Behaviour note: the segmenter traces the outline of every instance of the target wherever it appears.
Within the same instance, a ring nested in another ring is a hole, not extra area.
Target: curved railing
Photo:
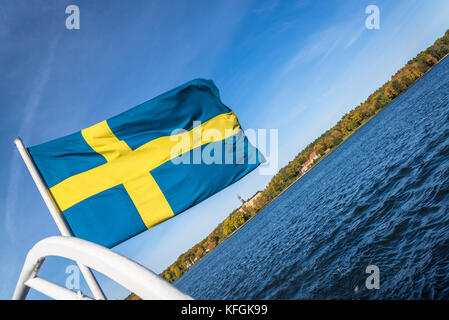
[[[76,261],[103,274],[137,295],[143,299],[163,299],[176,300],[180,299],[184,300],[193,298],[183,293],[151,271],[139,264],[100,245],[78,238],[66,236],[54,236],[39,241],[29,252],[27,256],[19,279],[13,297],[14,300],[25,299],[30,287],[54,299],[91,299],[78,292],[78,293],[42,278],[37,277],[38,272],[46,257],[51,256],[58,256]]]

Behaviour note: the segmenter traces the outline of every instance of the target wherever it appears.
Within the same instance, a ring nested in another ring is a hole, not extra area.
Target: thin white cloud
[[[367,28],[363,27],[359,29],[350,40],[347,44],[346,47],[347,48],[351,47],[360,37],[365,30]]]
[[[43,64],[42,70],[34,81],[34,85],[23,111],[24,116],[19,128],[18,132],[25,140],[32,133],[32,122],[38,110],[41,98],[49,78],[52,68],[56,48],[59,39],[55,39],[50,47],[48,58]],[[15,239],[16,230],[17,204],[19,200],[20,192],[19,188],[21,179],[22,179],[24,170],[23,165],[20,164],[21,160],[18,152],[13,152],[10,159],[9,170],[9,178],[5,206],[5,222],[4,224],[7,234],[11,240]]]
[[[4,9],[0,6],[0,35],[3,35],[7,34],[9,30],[7,18],[7,14],[6,14]]]
[[[318,62],[322,62],[340,45],[342,29],[334,26],[323,31],[310,35],[300,50],[289,59],[280,70],[279,77],[281,77],[289,73],[300,66],[301,64],[310,62],[311,60],[318,59]]]
[[[264,15],[268,14],[272,12],[277,8],[279,4],[279,0],[275,0],[277,1],[271,1],[267,3],[264,3],[251,11],[257,15]]]

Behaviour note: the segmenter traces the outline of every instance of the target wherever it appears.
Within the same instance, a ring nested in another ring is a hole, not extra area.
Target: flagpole
[[[20,137],[17,137],[14,142],[25,164],[33,179],[49,211],[59,230],[63,236],[73,236],[65,220],[50,191],[44,182],[40,174],[34,164],[29,153]],[[106,298],[95,277],[90,269],[84,265],[77,262],[78,265],[95,299],[100,300],[105,300]]]

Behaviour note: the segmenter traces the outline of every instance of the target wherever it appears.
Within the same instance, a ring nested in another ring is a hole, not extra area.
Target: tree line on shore
[[[303,174],[301,170],[302,166],[309,158],[312,152],[322,155],[326,152],[334,149],[359,128],[415,83],[422,76],[449,53],[449,29],[442,37],[436,40],[433,45],[421,52],[398,71],[384,84],[373,93],[363,102],[343,116],[336,124],[308,145],[291,161],[276,174],[270,181],[259,197],[255,200],[252,206],[244,206],[234,211],[212,231],[209,235],[186,252],[180,255],[175,262],[168,267],[159,275],[171,283],[178,279],[203,257],[225,240],[237,229],[258,213],[269,203]],[[129,298],[133,298],[132,294]]]
[[[170,282],[174,282],[195,263],[227,238],[233,231],[255,215],[301,175],[301,167],[309,158],[312,152],[323,155],[327,149],[332,150],[340,144],[350,135],[416,82],[423,75],[449,53],[449,29],[444,36],[435,41],[433,45],[421,52],[414,58],[408,61],[406,65],[393,75],[391,79],[369,96],[365,101],[343,116],[336,124],[307,146],[291,161],[273,177],[256,201],[254,206],[234,211],[213,230],[211,234],[186,252],[179,256],[175,262],[162,272],[161,276]]]

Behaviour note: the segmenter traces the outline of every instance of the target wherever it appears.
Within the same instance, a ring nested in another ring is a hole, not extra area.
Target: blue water
[[[215,249],[174,284],[196,299],[432,299],[449,298],[449,58],[438,65],[332,153],[231,237]],[[368,265],[379,266],[380,288],[368,290],[364,283],[368,276],[365,272]]]

